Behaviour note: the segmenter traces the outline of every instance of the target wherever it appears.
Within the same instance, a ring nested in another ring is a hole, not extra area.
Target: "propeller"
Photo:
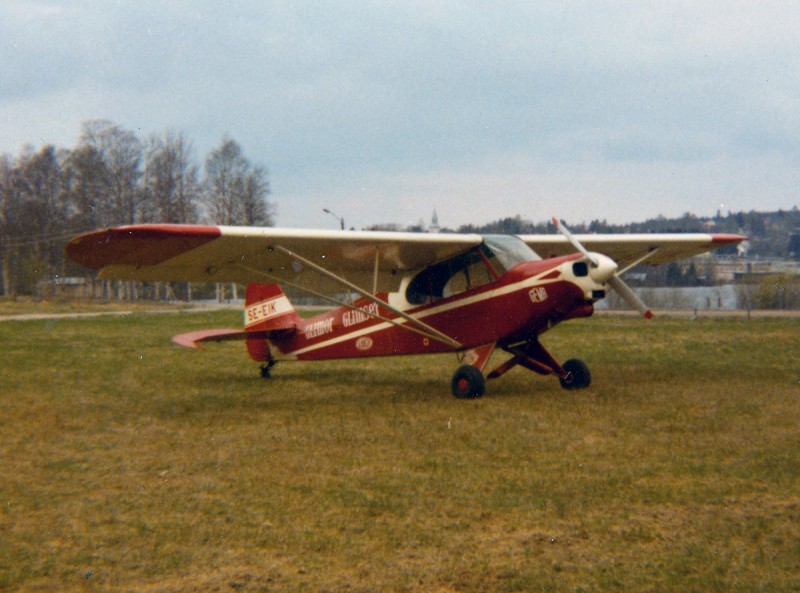
[[[587,250],[557,217],[553,217],[552,221],[555,225],[558,231],[565,236],[574,247],[587,258],[593,267],[597,267],[599,265],[599,261],[595,254],[592,253]]]
[[[653,317],[653,313],[649,308],[627,284],[621,279],[619,275],[615,274],[609,278],[608,283],[629,305],[639,311],[642,316],[647,319],[651,319]]]
[[[609,286],[619,294],[621,298],[633,308],[639,311],[643,317],[649,319],[653,317],[652,311],[621,278],[615,271],[604,280]],[[589,252],[556,216],[552,220],[558,230],[575,248],[579,252],[587,258],[593,268],[598,268],[601,264],[599,254]]]

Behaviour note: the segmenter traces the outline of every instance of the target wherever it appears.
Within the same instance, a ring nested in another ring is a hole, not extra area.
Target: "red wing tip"
[[[711,237],[712,239],[712,243],[719,244],[732,244],[747,240],[749,240],[747,236],[732,234],[712,234]]]
[[[111,228],[95,231],[72,238],[65,247],[68,258],[89,268],[98,269],[111,265],[121,265],[142,266],[157,265],[169,259],[201,246],[219,237],[221,233],[219,227],[207,225],[147,224]]]

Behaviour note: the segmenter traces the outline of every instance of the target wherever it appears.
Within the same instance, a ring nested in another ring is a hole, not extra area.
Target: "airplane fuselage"
[[[589,316],[593,313],[593,302],[604,295],[604,288],[589,275],[582,273],[580,253],[568,256],[519,263],[492,281],[447,297],[431,298],[429,303],[415,304],[408,302],[408,287],[415,281],[411,275],[402,284],[407,290],[394,293],[376,295],[383,301],[451,337],[461,345],[456,346],[413,331],[413,326],[405,319],[372,301],[362,297],[347,307],[340,307],[298,322],[293,330],[271,336],[268,349],[250,343],[249,351],[253,359],[264,362],[268,360],[318,360],[432,353],[465,350],[492,343],[504,344],[531,339],[564,320]]]

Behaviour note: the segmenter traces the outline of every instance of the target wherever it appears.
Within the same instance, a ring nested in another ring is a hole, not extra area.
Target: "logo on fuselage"
[[[373,340],[369,337],[364,336],[360,338],[356,341],[356,348],[360,351],[366,351],[372,348],[373,344]]]
[[[529,297],[533,303],[540,303],[545,301],[549,298],[546,290],[544,286],[533,287],[529,292]]]

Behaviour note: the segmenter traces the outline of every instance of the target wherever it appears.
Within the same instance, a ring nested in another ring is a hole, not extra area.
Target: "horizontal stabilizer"
[[[244,340],[250,338],[266,338],[266,332],[248,332],[236,329],[207,329],[177,335],[172,338],[173,342],[181,346],[198,349],[204,349],[198,343],[211,341],[215,342],[237,340]]]

